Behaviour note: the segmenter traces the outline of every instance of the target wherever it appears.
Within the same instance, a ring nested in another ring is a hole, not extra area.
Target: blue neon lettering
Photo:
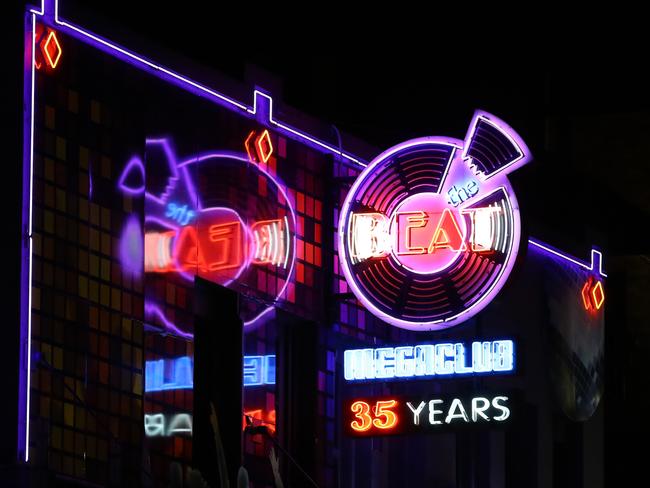
[[[193,219],[196,214],[193,210],[188,210],[188,204],[181,206],[175,203],[169,203],[166,208],[165,217],[169,218],[177,222],[183,226],[187,225]]]
[[[436,374],[443,375],[449,375],[454,373],[454,364],[455,362],[454,357],[455,349],[453,344],[444,343],[446,344],[437,344],[435,347],[435,360]]]
[[[176,358],[145,361],[145,392],[176,390],[193,388],[193,362],[191,357],[185,356]],[[244,356],[243,363],[243,387],[275,384],[276,368],[276,358],[274,354],[264,356]]]
[[[473,372],[473,367],[466,365],[466,360],[465,347],[462,343],[458,343],[454,345],[455,349],[455,353],[454,372],[457,374],[468,374]]]
[[[424,344],[413,346],[385,347],[373,349],[344,350],[344,376],[347,381],[381,379],[418,377],[440,375],[476,375],[514,371],[515,365],[515,348],[512,340],[497,340],[493,341],[473,342],[469,348],[463,343]]]

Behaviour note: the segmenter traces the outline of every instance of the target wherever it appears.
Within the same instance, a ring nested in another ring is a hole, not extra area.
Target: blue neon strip
[[[191,357],[184,356],[172,359],[163,359],[152,361],[146,361],[145,368],[145,392],[151,392],[189,389],[193,389],[193,362]],[[243,363],[243,387],[275,384],[275,355],[267,355],[265,356],[244,356]]]

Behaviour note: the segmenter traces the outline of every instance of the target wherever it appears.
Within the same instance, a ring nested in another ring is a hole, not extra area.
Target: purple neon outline
[[[145,190],[145,169],[144,164],[139,156],[135,155],[136,156],[132,156],[127,164],[124,168],[118,180],[117,186],[119,190],[126,194],[136,196],[142,194]],[[127,176],[130,172],[133,166],[139,168],[141,173],[143,182],[142,187],[136,188],[135,189],[125,185],[125,181]]]
[[[163,324],[166,329],[172,331],[177,335],[183,338],[188,339],[193,338],[193,334],[185,332],[179,328],[165,316],[159,305],[150,301],[145,301],[144,307],[145,317],[153,315],[158,317]]]
[[[146,145],[160,145],[162,146],[167,158],[167,162],[172,174],[169,178],[167,183],[168,183],[160,197],[146,191],[145,192],[145,198],[155,202],[161,205],[165,206],[170,195],[176,187],[179,179],[178,166],[175,153],[171,146],[171,144],[167,138],[146,138]]]
[[[142,232],[142,228],[139,221],[133,213],[126,220],[121,232],[119,248],[120,260],[122,264],[122,267],[132,274],[138,276],[142,275],[144,272],[144,232]],[[130,260],[126,258],[127,253],[125,244],[123,240],[127,229],[130,229],[133,225],[137,226],[138,232],[142,237],[139,245],[141,246],[140,252],[142,256],[142,269],[135,269],[131,268],[131,263],[127,265],[124,264]]]
[[[91,45],[151,74],[180,86],[186,85],[186,89],[198,95],[211,100],[231,110],[239,111],[259,119],[257,96],[263,96],[269,100],[268,123],[284,131],[289,137],[319,150],[336,155],[360,166],[366,166],[362,159],[339,149],[273,118],[273,98],[259,90],[254,90],[252,107],[207,87],[134,53],[127,50],[73,24],[60,19],[58,13],[58,0],[54,0],[53,12],[46,12],[45,1],[43,0],[41,6],[41,12],[31,8],[30,12],[35,15],[40,15],[44,17],[44,23],[59,26],[63,32]]]
[[[516,131],[504,121],[498,117],[492,114],[482,110],[476,110],[473,115],[467,134],[464,141],[462,156],[463,161],[467,161],[473,159],[466,154],[469,148],[469,143],[472,139],[477,128],[479,119],[482,119],[496,128],[512,142],[514,146],[518,149],[520,156],[508,164],[500,168],[491,174],[487,176],[483,174],[477,175],[481,182],[485,182],[494,176],[501,174],[508,174],[529,162],[532,158],[531,152],[526,144]]]
[[[592,247],[590,255],[591,263],[589,264],[560,251],[556,248],[533,238],[529,238],[528,243],[552,255],[570,262],[591,272],[596,272],[601,276],[607,278],[607,274],[603,272],[602,263],[603,265],[603,256],[602,252]],[[595,268],[596,263],[598,263],[598,270],[596,271]]]
[[[457,139],[437,136],[412,139],[399,144],[383,152],[374,159],[357,178],[349,191],[341,208],[338,225],[339,261],[347,282],[358,300],[377,317],[392,325],[409,330],[422,331],[442,330],[458,325],[481,311],[494,299],[505,283],[515,263],[521,241],[521,230],[519,208],[514,192],[503,172],[503,182],[483,197],[488,196],[502,188],[513,210],[513,238],[505,262],[496,278],[482,296],[466,309],[451,317],[432,321],[418,322],[395,318],[382,311],[371,302],[360,289],[353,278],[347,258],[345,247],[345,240],[346,224],[349,217],[352,196],[356,193],[363,180],[362,176],[369,174],[379,165],[395,153],[407,148],[419,145],[444,143],[457,147]],[[472,311],[470,316],[466,318],[462,316]],[[449,165],[453,164],[453,159]]]
[[[33,200],[34,127],[35,69],[36,29],[36,14],[43,14],[37,11],[25,16],[25,45],[23,101],[25,107],[23,125],[23,198],[22,213],[23,243],[21,251],[21,277],[20,354],[19,375],[20,379],[18,409],[17,457],[23,459],[25,463],[29,462],[30,407],[31,373],[31,346],[32,324],[31,319],[32,297],[32,284],[33,214],[32,210]],[[31,38],[31,42],[27,42],[27,34]]]
[[[256,169],[270,179],[275,185],[284,198],[290,211],[294,229],[294,234],[292,237],[292,256],[291,265],[283,286],[281,290],[277,293],[273,303],[277,302],[285,292],[289,284],[295,268],[296,254],[296,241],[297,221],[294,208],[294,204],[285,190],[283,184],[280,184],[279,180],[264,169],[264,168],[256,164]],[[247,164],[251,164],[247,157],[245,157],[240,154],[228,151],[220,151],[216,152],[204,152],[182,161],[178,163],[178,167],[185,168],[190,165],[200,163],[208,159],[221,158],[229,158],[238,160]],[[252,319],[244,322],[244,327],[249,327],[266,315],[272,309],[276,306],[272,305]]]

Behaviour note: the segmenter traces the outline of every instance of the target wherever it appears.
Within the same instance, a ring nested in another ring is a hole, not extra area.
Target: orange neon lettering
[[[350,425],[352,429],[358,432],[364,432],[370,429],[373,425],[373,420],[370,414],[370,407],[368,403],[361,401],[357,401],[351,404],[351,411],[355,414],[355,418],[359,420],[353,420]]]
[[[406,212],[397,212],[395,217],[397,225],[398,247],[396,251],[396,255],[405,255],[424,254],[427,252],[426,248],[412,245],[412,236],[411,229],[425,227],[427,222],[426,213],[421,211],[410,211]],[[405,216],[407,224],[402,231],[401,224],[401,219]],[[402,249],[402,242],[400,238],[403,234],[404,238],[404,246]]]
[[[52,69],[56,68],[60,59],[62,52],[60,44],[54,31],[50,31],[45,41],[42,45],[41,48],[44,55],[48,64]]]
[[[199,244],[197,232],[194,226],[190,225],[181,228],[179,235],[175,244],[175,250],[174,254],[176,262],[181,270],[196,270],[197,268],[203,271],[206,271],[205,259],[200,245]]]
[[[375,417],[373,420],[373,425],[378,428],[384,430],[393,428],[397,424],[398,420],[397,414],[390,409],[394,408],[397,404],[397,400],[386,400],[384,401],[377,401],[375,407]]]
[[[213,245],[221,248],[220,256],[216,260],[208,263],[208,271],[218,271],[238,267],[241,263],[241,225],[239,221],[235,221],[222,224],[211,225],[208,230],[209,241],[215,244]]]
[[[273,152],[273,148],[270,136],[268,130],[264,130],[256,142],[258,151],[258,155],[262,161],[262,162],[267,163]]]
[[[590,310],[591,306],[591,302],[590,300],[589,293],[591,285],[591,279],[589,279],[584,285],[581,291],[581,293],[585,310]]]
[[[449,209],[445,208],[441,216],[428,248],[429,255],[439,249],[448,248],[455,251],[462,250],[466,247],[465,246],[462,234],[456,219]]]
[[[248,157],[249,161],[255,163],[257,162],[254,156],[251,152],[250,147],[250,142],[251,138],[255,135],[255,131],[253,129],[248,135],[244,143],[245,147]]]
[[[600,281],[598,281],[592,289],[591,294],[594,301],[595,309],[600,310],[605,300],[604,290]]]

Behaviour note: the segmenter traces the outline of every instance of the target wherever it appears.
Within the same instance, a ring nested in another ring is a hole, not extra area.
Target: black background
[[[214,2],[210,8],[195,2],[99,2],[61,1],[64,17],[160,61],[183,56],[246,83],[248,74],[267,71],[278,78],[274,94],[284,102],[375,145],[379,151],[414,136],[443,135],[463,138],[474,108],[491,111],[512,125],[529,144],[536,160],[512,177],[522,208],[529,217],[529,232],[581,257],[593,242],[602,245],[608,257],[650,253],[650,240],[646,228],[650,222],[650,193],[647,189],[650,104],[646,28],[636,24],[647,16],[618,5],[605,5],[600,16],[596,4],[589,4],[572,13],[549,4],[520,6],[517,19],[495,10],[488,16],[465,3],[454,13],[442,8],[375,3],[353,11],[349,4],[304,3],[282,10],[276,3],[235,5]],[[2,245],[5,264],[3,293],[4,331],[1,361],[5,419],[0,425],[0,464],[13,462],[16,411],[18,331],[22,130],[23,2],[3,4],[2,74],[7,85],[3,104],[4,172],[6,184],[2,192],[6,230]],[[630,366],[648,355],[648,323],[627,325],[624,277],[612,277],[607,287],[612,305],[608,316],[605,447],[606,486],[621,486],[646,477],[645,449],[633,440],[646,438],[650,429],[643,417],[650,401],[644,369]],[[479,23],[468,20],[479,12]]]

